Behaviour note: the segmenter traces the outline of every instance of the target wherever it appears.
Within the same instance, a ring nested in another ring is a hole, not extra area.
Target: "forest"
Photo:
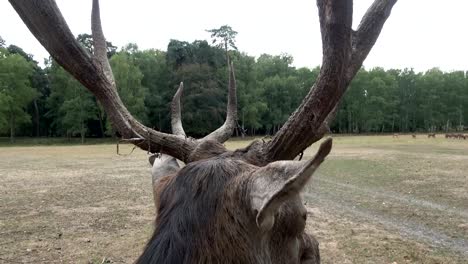
[[[182,100],[182,114],[186,132],[191,136],[200,137],[214,130],[224,122],[228,80],[227,57],[234,63],[237,84],[238,106],[238,128],[235,135],[272,135],[280,128],[311,88],[320,70],[319,66],[312,69],[293,67],[293,57],[287,54],[274,55],[264,54],[256,58],[238,50],[235,44],[235,32],[227,26],[211,30],[213,41],[198,40],[191,43],[174,39],[169,42],[166,51],[152,49],[142,50],[133,42],[119,49],[108,42],[108,55],[121,98],[131,113],[146,125],[170,133],[170,101],[182,80],[185,88]],[[362,68],[351,83],[349,89],[341,101],[331,128],[333,133],[399,133],[437,131],[459,131],[465,129],[468,122],[468,80],[466,71],[444,72],[435,67],[425,72],[416,72],[412,69],[385,69],[377,67],[369,69]],[[70,75],[51,59],[46,60],[43,67],[29,54],[20,47],[10,44],[0,37],[0,136],[7,137],[14,141],[15,137],[81,137],[82,141],[89,137],[108,137],[114,134],[102,108],[92,95]],[[77,38],[84,48],[92,51],[93,45],[90,34],[80,34]]]

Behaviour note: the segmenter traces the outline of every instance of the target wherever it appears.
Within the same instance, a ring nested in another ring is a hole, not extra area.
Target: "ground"
[[[316,236],[320,243],[322,263],[468,263],[468,140],[450,140],[440,137],[431,140],[422,135],[413,140],[410,135],[384,136],[335,137],[333,151],[305,189],[303,195],[309,211],[307,230]],[[132,263],[141,251],[152,230],[152,223],[154,216],[147,153],[137,150],[128,156],[117,156],[114,144],[79,146],[48,146],[0,147],[0,263]],[[248,142],[234,140],[227,143],[229,149],[244,146]],[[313,146],[305,152],[305,158],[311,157],[317,147]],[[130,153],[131,146],[120,146],[121,153]]]

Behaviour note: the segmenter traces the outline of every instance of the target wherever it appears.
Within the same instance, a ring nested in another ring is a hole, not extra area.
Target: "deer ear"
[[[332,139],[328,137],[321,145],[318,151],[313,159],[308,161],[279,161],[271,163],[254,171],[252,175],[252,183],[250,193],[250,199],[252,208],[256,214],[256,222],[258,227],[264,232],[269,230],[273,227],[275,219],[275,214],[278,209],[284,202],[298,194],[331,150],[332,144]]]

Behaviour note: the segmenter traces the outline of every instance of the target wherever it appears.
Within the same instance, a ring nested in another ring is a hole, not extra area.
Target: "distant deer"
[[[221,127],[202,139],[195,139],[185,136],[177,110],[172,113],[172,134],[162,133],[145,126],[133,117],[123,104],[119,96],[107,56],[106,42],[102,31],[98,0],[93,0],[91,19],[94,51],[91,55],[77,42],[53,0],[9,0],[29,29],[58,63],[94,94],[103,107],[114,129],[125,139],[148,151],[162,153],[161,157],[153,157],[153,191],[157,213],[154,233],[136,263],[273,263],[313,264],[320,262],[317,240],[304,232],[307,214],[299,193],[331,150],[332,144],[331,138],[324,140],[314,157],[307,161],[290,161],[308,147],[322,138],[328,131],[338,103],[376,41],[385,22],[397,0],[376,0],[367,11],[356,30],[352,29],[353,0],[317,0],[322,38],[323,58],[320,74],[302,103],[270,141],[255,141],[245,148],[229,151],[222,145],[231,135],[237,121],[237,112],[233,63],[228,63],[230,72],[227,119]],[[187,165],[180,169],[175,159],[182,161]]]
[[[399,138],[399,134],[398,133],[394,133],[392,137],[395,138]]]
[[[412,134],[412,138],[415,139],[416,139],[416,134]]]
[[[435,138],[436,138],[436,134],[434,133],[429,133],[428,136],[428,138],[432,138],[430,137]]]

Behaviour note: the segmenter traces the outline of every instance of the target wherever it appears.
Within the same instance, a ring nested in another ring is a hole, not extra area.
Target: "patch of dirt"
[[[337,161],[347,160],[339,170],[326,169],[319,171],[330,175],[316,177],[306,191],[309,214],[306,228],[319,239],[323,263],[449,263],[466,263],[468,224],[466,201],[468,197],[466,191],[468,162],[464,162],[468,152],[468,145],[443,144],[439,141],[419,140],[417,145],[404,145],[395,140],[399,147],[392,149],[383,144],[370,147],[367,138],[343,138],[338,140],[326,165],[330,168],[337,166]],[[10,147],[0,150],[0,263],[103,263],[132,263],[141,252],[153,229],[154,212],[152,199],[150,169],[145,152],[137,151],[129,157],[115,156],[115,145],[97,145],[93,146]],[[358,159],[361,163],[355,169],[348,167],[351,159]],[[386,145],[390,139],[369,137],[372,142],[383,140]],[[132,146],[121,146],[121,153],[128,153]],[[385,164],[371,170],[365,165]],[[245,145],[249,142],[235,142],[235,146]],[[369,170],[372,178],[364,177]],[[421,147],[423,143],[431,145]],[[340,175],[344,170],[347,175]]]

